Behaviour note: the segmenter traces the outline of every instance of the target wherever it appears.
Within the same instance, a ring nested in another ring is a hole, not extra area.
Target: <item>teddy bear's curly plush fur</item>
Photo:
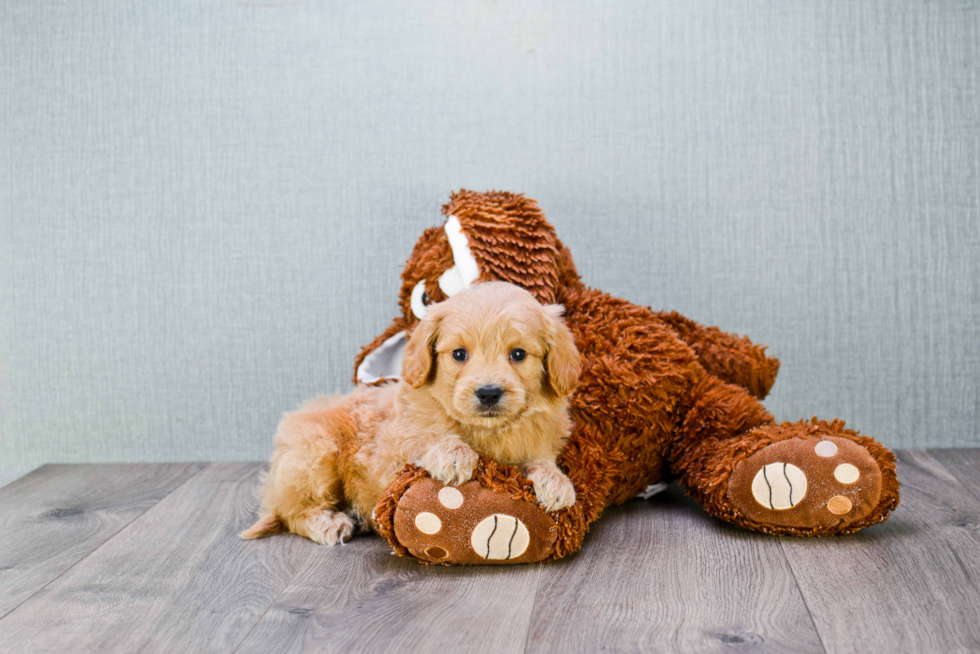
[[[583,285],[571,256],[535,202],[521,195],[501,192],[477,193],[463,190],[455,194],[443,209],[448,225],[425,230],[403,270],[399,317],[356,358],[356,381],[382,384],[394,371],[379,374],[379,351],[395,348],[387,357],[397,365],[399,339],[408,339],[426,305],[442,301],[462,284],[495,279],[526,287],[541,303],[561,303],[582,357],[582,375],[570,403],[575,430],[558,462],[576,486],[577,502],[571,507],[548,515],[536,504],[532,485],[514,469],[483,459],[473,481],[447,492],[418,468],[409,466],[389,488],[374,511],[377,528],[400,554],[442,564],[509,563],[558,558],[578,550],[589,526],[606,507],[629,500],[657,482],[675,479],[713,516],[767,534],[812,536],[850,533],[886,519],[900,501],[893,453],[873,440],[845,428],[842,420],[777,423],[760,402],[774,382],[780,363],[750,341],[695,322],[673,312],[658,313]],[[439,531],[420,530],[416,519],[423,513],[438,517]],[[476,263],[477,278],[467,281],[466,269]]]

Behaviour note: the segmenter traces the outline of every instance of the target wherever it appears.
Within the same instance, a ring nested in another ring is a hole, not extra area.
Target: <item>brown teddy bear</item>
[[[780,363],[751,341],[700,325],[676,313],[657,313],[583,285],[570,255],[533,199],[505,192],[477,193],[461,190],[443,208],[446,224],[424,231],[403,271],[399,317],[356,358],[355,382],[381,383],[399,376],[404,345],[429,304],[440,302],[477,281],[508,281],[528,289],[541,303],[560,303],[581,355],[582,374],[569,404],[575,428],[559,463],[576,487],[577,503],[550,515],[537,504],[532,486],[516,469],[482,459],[474,479],[457,487],[444,487],[419,468],[408,465],[374,509],[376,526],[398,553],[441,564],[514,563],[560,558],[578,550],[588,527],[606,507],[624,502],[661,482],[676,479],[713,516],[766,534],[812,536],[850,533],[886,519],[899,502],[894,454],[874,440],[847,429],[841,420],[777,423],[760,402],[773,384]]]

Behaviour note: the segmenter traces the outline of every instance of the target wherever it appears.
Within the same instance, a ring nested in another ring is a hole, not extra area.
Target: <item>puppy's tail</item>
[[[276,514],[270,514],[262,517],[249,528],[240,534],[241,539],[257,539],[273,535],[281,532],[285,530],[283,523]]]

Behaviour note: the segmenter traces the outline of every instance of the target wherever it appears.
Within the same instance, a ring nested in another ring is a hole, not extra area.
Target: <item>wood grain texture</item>
[[[393,556],[381,538],[363,535],[343,547],[326,548],[287,533],[258,541],[240,541],[236,534],[254,520],[258,464],[211,464],[198,472],[169,464],[125,466],[52,466],[39,470],[0,491],[0,557],[16,553],[21,563],[0,575],[56,575],[0,619],[0,651],[6,652],[401,651],[541,652],[630,651],[958,652],[980,650],[980,501],[967,487],[976,485],[980,451],[900,451],[903,502],[890,520],[853,536],[815,539],[776,539],[736,529],[709,517],[676,487],[648,502],[635,501],[611,510],[597,523],[580,554],[558,562],[526,566],[455,568],[427,567]],[[57,564],[72,553],[81,558],[57,575]],[[2,593],[24,586],[5,582]],[[87,542],[88,556],[77,549]]]
[[[968,489],[980,500],[980,449],[951,448],[929,450],[929,454],[938,461]]]
[[[139,651],[145,652],[206,651],[228,651],[238,644],[317,547],[312,542],[297,538],[276,538],[260,544],[240,540],[236,535],[253,521],[256,504],[254,489],[261,464],[211,464],[96,551],[0,621],[0,651],[64,652],[67,645],[74,652]]]
[[[723,651],[820,652],[824,651],[777,540],[740,530],[710,518],[675,486],[649,503],[635,500],[608,512],[595,527],[578,556],[545,566],[529,633],[527,652],[641,651],[700,652]]]
[[[253,0],[199,3],[30,0],[0,3],[0,457],[5,465],[39,465],[56,455],[78,460],[267,459],[278,415],[310,396],[348,389],[354,355],[394,318],[402,267],[422,229],[441,224],[440,205],[459,187],[521,191],[540,201],[589,285],[648,307],[673,309],[764,343],[784,363],[768,405],[779,419],[838,416],[893,447],[973,446],[980,413],[980,4],[967,0],[821,0],[815,3],[678,0],[559,2],[429,0],[425,9],[395,0],[348,2]]]
[[[899,478],[902,484],[902,502],[889,521],[850,536],[808,540],[786,538],[780,539],[814,622],[828,652],[980,652],[980,501],[928,451],[900,451]]]
[[[341,548],[318,550],[290,586],[272,606],[238,651],[243,652],[348,652],[353,651],[430,652],[443,651],[510,652],[523,650],[542,568],[541,564],[491,567],[454,567],[426,566],[393,555],[389,547],[378,537],[360,537]]]
[[[0,489],[0,618],[12,610],[97,548],[200,470],[205,464],[105,464],[101,465],[47,465]]]

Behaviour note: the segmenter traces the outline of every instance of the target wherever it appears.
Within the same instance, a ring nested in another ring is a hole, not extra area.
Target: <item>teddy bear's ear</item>
[[[353,383],[373,383],[383,379],[397,379],[401,373],[401,362],[406,344],[406,333],[409,327],[409,322],[404,316],[398,315],[385,331],[362,349],[355,359]]]
[[[554,229],[547,220],[535,201],[520,194],[492,191],[483,194],[463,189],[453,194],[448,204],[442,208],[447,219],[457,221],[480,274],[479,281],[506,281],[525,288],[543,305],[556,301],[558,294],[559,273],[557,239]]]
[[[570,395],[578,381],[581,368],[580,355],[576,347],[572,333],[561,318],[565,308],[557,303],[543,307],[549,324],[546,346],[545,365],[549,384],[554,392],[559,396],[564,397]]]
[[[414,388],[419,388],[430,378],[435,366],[436,346],[438,338],[438,333],[443,313],[436,304],[413,331],[407,344],[402,365],[402,376],[405,381]]]

